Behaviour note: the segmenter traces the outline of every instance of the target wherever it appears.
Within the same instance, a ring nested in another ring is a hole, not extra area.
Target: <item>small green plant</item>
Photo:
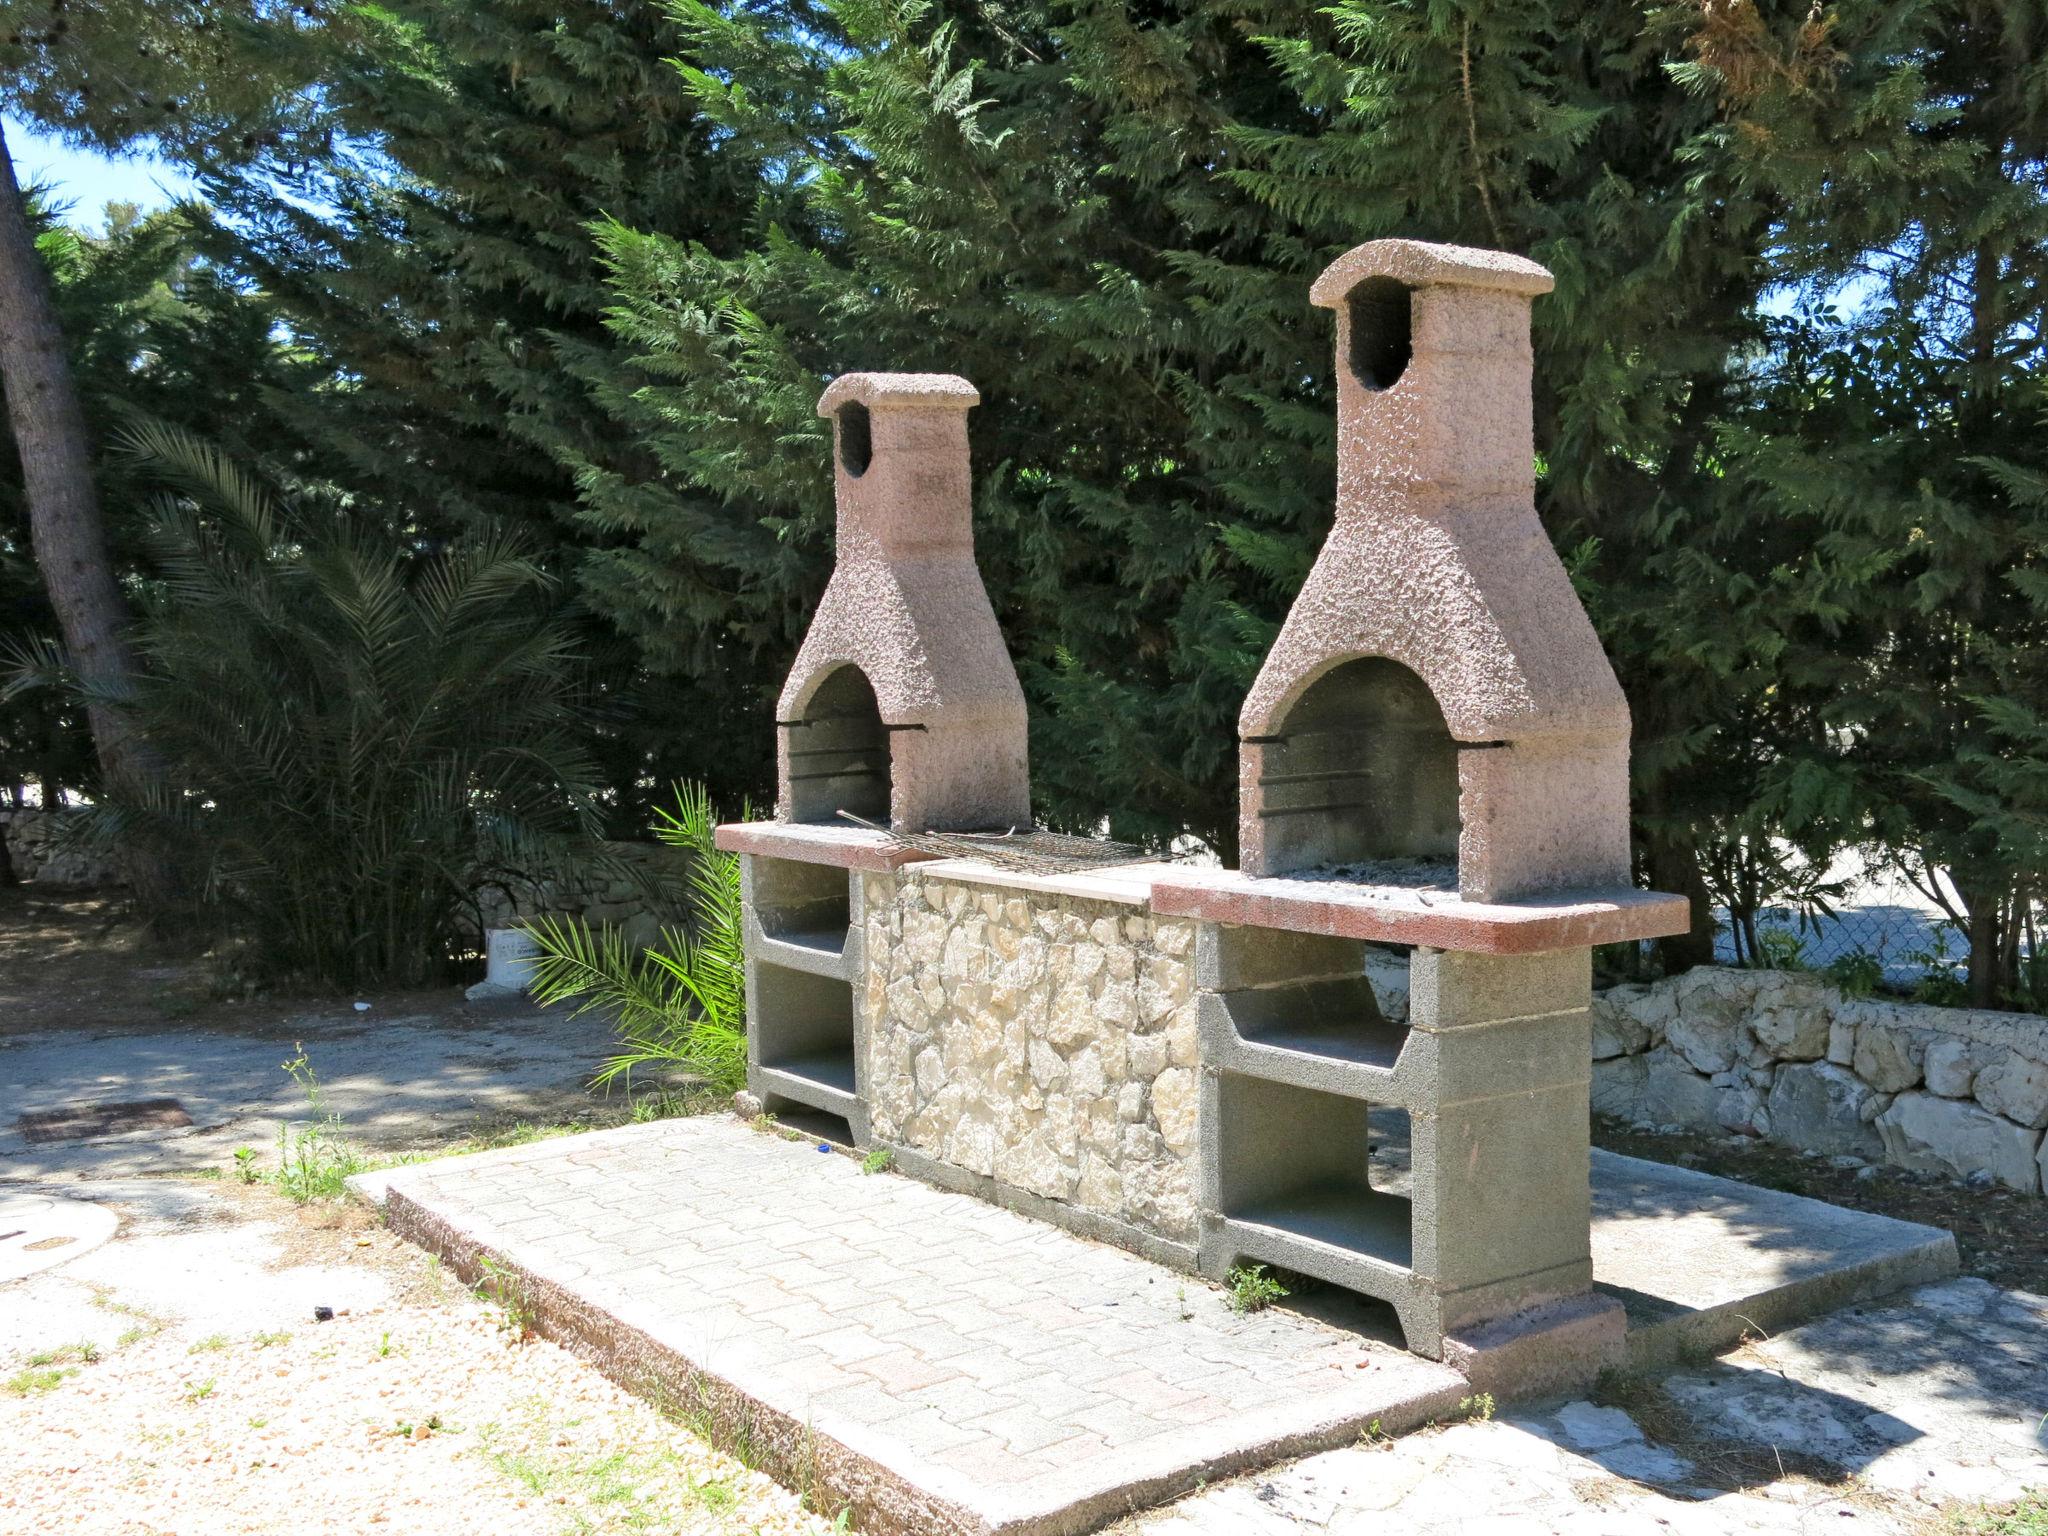
[[[532,1336],[534,1317],[518,1275],[493,1256],[485,1255],[480,1262],[480,1276],[476,1288],[477,1294],[500,1309],[500,1330],[514,1333],[522,1341]]]
[[[1228,1271],[1226,1281],[1231,1309],[1240,1314],[1256,1313],[1290,1294],[1280,1282],[1268,1275],[1264,1265],[1239,1265]]]
[[[275,1180],[278,1188],[297,1203],[337,1199],[345,1193],[345,1179],[368,1168],[369,1163],[348,1139],[339,1115],[328,1111],[321,1083],[302,1045],[297,1045],[295,1056],[281,1065],[304,1094],[313,1120],[307,1127],[287,1122],[279,1130],[279,1167]]]
[[[25,1397],[53,1390],[76,1372],[74,1367],[30,1367],[16,1373],[4,1383],[4,1390],[12,1396]]]
[[[1488,1392],[1481,1392],[1460,1399],[1455,1412],[1458,1419],[1486,1422],[1494,1417],[1497,1405],[1494,1396]]]
[[[215,1333],[192,1343],[188,1348],[188,1354],[196,1354],[223,1351],[230,1347],[230,1341],[225,1334]]]
[[[1911,991],[1911,1001],[1938,1006],[1964,1006],[1969,1000],[1966,965],[1955,952],[1952,940],[1952,923],[1944,922],[1934,927],[1929,946],[1905,954],[1906,964],[1921,968],[1922,975]]]
[[[32,1367],[44,1367],[58,1365],[92,1364],[98,1361],[101,1353],[98,1345],[89,1339],[53,1350],[37,1352],[27,1357],[26,1364]]]
[[[688,1490],[692,1500],[711,1513],[723,1513],[735,1507],[738,1501],[738,1495],[730,1480],[719,1478],[697,1478],[693,1476],[689,1479]]]
[[[258,1166],[259,1150],[252,1146],[244,1145],[236,1148],[233,1153],[236,1176],[242,1184],[253,1184],[259,1181],[262,1175]]]
[[[392,1352],[391,1334],[385,1330],[381,1335],[377,1353],[380,1358],[388,1358]]]
[[[1872,997],[1883,984],[1885,972],[1884,963],[1878,956],[1859,948],[1853,952],[1835,957],[1825,968],[1826,978],[1848,999],[1862,999]]]
[[[870,1175],[885,1172],[892,1167],[894,1160],[893,1151],[887,1147],[877,1146],[869,1151],[863,1158],[861,1164],[862,1173]]]
[[[1805,942],[1795,930],[1780,925],[1766,925],[1757,932],[1758,953],[1756,963],[1763,968],[1792,971],[1808,969],[1805,954]]]
[[[252,1343],[258,1348],[281,1346],[291,1340],[292,1334],[288,1331],[279,1330],[259,1332],[253,1336]]]
[[[1960,1536],[2048,1536],[2048,1491],[2035,1491],[2024,1496],[2016,1502],[1992,1505],[1980,1504],[1951,1509],[1948,1515],[1949,1527]]]
[[[594,1088],[622,1087],[630,1094],[635,1070],[683,1070],[730,1094],[744,1083],[746,1039],[743,920],[738,856],[716,847],[714,835],[719,819],[703,784],[678,784],[674,812],[661,811],[653,832],[659,841],[687,852],[692,927],[665,929],[655,945],[637,954],[622,930],[605,926],[594,933],[586,925],[552,918],[538,919],[527,929],[541,950],[534,968],[533,995],[542,1005],[577,1001],[574,1018],[593,1011],[611,1017],[619,1048],[591,1080]]]
[[[184,1394],[185,1400],[191,1404],[203,1401],[213,1395],[217,1382],[217,1378],[208,1378],[203,1382],[186,1384]]]

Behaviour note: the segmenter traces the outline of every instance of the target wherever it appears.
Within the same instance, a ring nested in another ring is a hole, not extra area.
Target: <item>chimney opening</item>
[[[782,725],[788,740],[788,818],[794,822],[840,824],[842,809],[865,819],[887,823],[891,810],[890,740],[871,684],[858,667],[843,664],[827,675],[795,719]]]
[[[1391,277],[1373,277],[1358,283],[1346,299],[1350,341],[1348,362],[1355,377],[1364,388],[1377,392],[1390,388],[1399,380],[1412,355],[1411,289]]]
[[[849,475],[858,478],[866,472],[872,457],[871,418],[869,408],[858,402],[847,402],[836,411],[837,444],[840,463]]]
[[[1306,689],[1265,743],[1259,786],[1266,855],[1263,873],[1274,875],[1320,869],[1349,871],[1351,877],[1378,883],[1456,884],[1460,818],[1457,744],[1428,685],[1409,668],[1381,657],[1356,657],[1333,666]]]

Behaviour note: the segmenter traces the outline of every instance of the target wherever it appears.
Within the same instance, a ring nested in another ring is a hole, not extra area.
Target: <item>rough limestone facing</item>
[[[2048,1151],[2048,1020],[2038,1016],[1847,999],[1820,978],[1798,973],[1704,967],[1653,985],[1615,986],[1594,999],[1594,1108],[1627,1121],[1757,1136],[1798,1149],[1995,1182],[2029,1193],[2041,1192]]]
[[[1125,906],[1027,890],[996,890],[941,879],[910,869],[865,880],[865,970],[858,992],[869,1053],[870,1131],[877,1140],[916,1151],[1045,1199],[1076,1207],[1171,1242],[1192,1244],[1196,1235],[1197,1040],[1193,980],[1196,924]]]

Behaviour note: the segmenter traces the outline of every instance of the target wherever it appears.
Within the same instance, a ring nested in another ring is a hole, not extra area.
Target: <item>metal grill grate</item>
[[[1067,873],[1145,862],[1171,862],[1177,855],[1150,852],[1140,846],[1106,839],[1074,836],[1037,828],[985,833],[899,833],[841,810],[841,817],[859,826],[888,836],[895,845],[938,857],[971,858],[1009,871],[1044,874]]]

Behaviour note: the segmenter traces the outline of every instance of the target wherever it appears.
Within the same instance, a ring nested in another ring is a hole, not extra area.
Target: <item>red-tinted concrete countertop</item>
[[[1552,893],[1541,899],[1498,903],[1471,902],[1445,891],[1281,877],[1254,878],[1236,871],[1190,871],[1152,882],[1153,914],[1340,937],[1488,954],[1520,954],[1669,936],[1687,931],[1689,906],[1682,895],[1626,889]]]
[[[715,831],[715,846],[727,851],[876,873],[891,871],[907,863],[927,860],[933,855],[899,845],[883,833],[850,826],[771,822],[721,824]]]

